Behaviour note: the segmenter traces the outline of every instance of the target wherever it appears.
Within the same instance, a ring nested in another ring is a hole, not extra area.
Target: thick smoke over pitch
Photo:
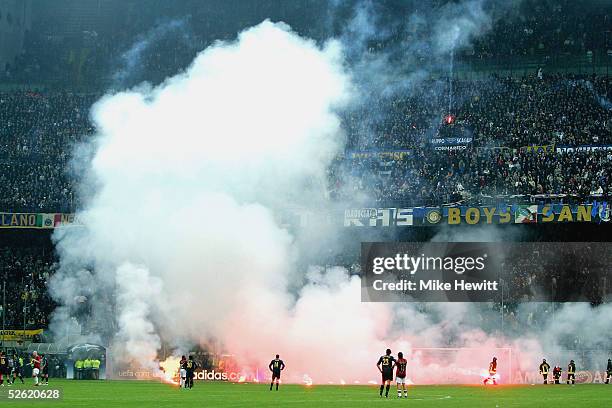
[[[275,222],[274,211],[297,200],[316,203],[324,198],[325,168],[342,149],[343,137],[336,111],[350,99],[350,79],[343,69],[339,44],[331,41],[321,49],[313,42],[299,38],[285,25],[265,22],[240,34],[236,43],[220,43],[201,53],[188,70],[155,88],[145,88],[106,96],[94,107],[92,115],[98,130],[95,153],[90,170],[99,188],[79,216],[86,228],[60,231],[56,237],[62,264],[50,287],[54,296],[62,305],[54,315],[52,329],[60,335],[70,333],[79,320],[100,337],[99,341],[111,340],[117,359],[152,366],[162,342],[178,345],[217,339],[239,355],[248,355],[259,365],[274,352],[261,346],[282,347],[272,342],[283,329],[296,340],[307,335],[319,337],[324,317],[309,308],[321,308],[319,298],[332,295],[323,287],[308,292],[297,303],[285,290],[297,249],[292,244],[292,236]],[[370,326],[357,325],[355,330],[371,333]],[[293,317],[302,313],[314,320]],[[329,303],[338,303],[335,292]]]
[[[342,268],[309,267],[306,276],[300,276],[296,264],[311,243],[300,240],[282,227],[274,214],[292,205],[325,208],[325,170],[345,145],[338,111],[355,102],[354,86],[359,77],[342,58],[348,53],[334,40],[321,47],[296,35],[285,25],[265,22],[240,34],[237,42],[216,44],[201,53],[187,70],[156,87],[143,87],[106,96],[94,106],[92,114],[98,132],[93,148],[95,152],[86,179],[95,181],[95,193],[78,216],[86,227],[58,230],[55,236],[62,266],[49,285],[54,298],[61,304],[53,316],[52,330],[62,338],[85,326],[88,340],[111,345],[112,358],[155,369],[158,352],[164,342],[184,353],[189,345],[217,340],[245,366],[265,367],[273,354],[280,353],[290,366],[286,379],[300,382],[305,374],[318,383],[378,379],[373,365],[377,356],[387,347],[410,354],[416,347],[477,346],[479,351],[461,353],[452,359],[431,361],[417,350],[411,358],[418,369],[418,382],[446,382],[440,371],[456,370],[471,379],[479,373],[499,346],[538,351],[513,358],[526,369],[541,357],[538,343],[528,337],[510,341],[494,335],[494,311],[483,324],[471,305],[396,305],[360,303],[360,280]],[[296,280],[305,282],[298,290],[289,290]]]
[[[277,351],[291,364],[290,381],[301,381],[306,374],[318,382],[372,379],[372,359],[390,345],[403,345],[407,353],[411,344],[434,344],[446,335],[434,325],[447,317],[435,318],[406,306],[397,310],[407,324],[397,331],[389,305],[360,303],[360,278],[348,276],[344,269],[311,267],[297,295],[286,290],[301,248],[274,218],[274,212],[296,203],[323,206],[325,169],[343,146],[343,134],[335,111],[351,101],[351,78],[344,72],[339,44],[332,41],[320,50],[313,42],[299,38],[283,25],[266,22],[242,33],[236,43],[219,44],[203,52],[185,73],[170,79],[155,89],[145,88],[106,96],[92,109],[98,132],[90,177],[97,181],[97,191],[79,217],[86,227],[58,231],[56,238],[62,263],[50,286],[53,295],[62,305],[53,316],[52,329],[60,335],[68,335],[79,322],[96,335],[87,339],[111,344],[113,359],[154,369],[162,342],[177,347],[216,340],[248,366],[263,367]],[[406,333],[405,326],[424,329],[425,338]]]
[[[351,71],[360,97],[353,100],[353,107],[367,106],[366,117],[361,116],[362,133],[367,137],[358,144],[367,147],[376,135],[367,125],[385,119],[385,113],[376,109],[379,100],[388,97],[400,99],[406,95],[422,95],[425,103],[440,98],[443,102],[440,108],[441,114],[446,111],[445,102],[450,98],[448,111],[452,111],[452,92],[448,94],[446,80],[425,84],[429,91],[422,91],[424,80],[441,75],[453,75],[452,57],[455,52],[469,50],[473,41],[487,33],[499,18],[513,18],[522,1],[472,0],[445,3],[422,1],[405,4],[407,9],[403,11],[385,9],[384,2],[364,1],[334,1],[335,10],[344,8],[348,18],[340,31],[351,66]],[[594,308],[586,304],[549,305],[528,303],[520,306],[517,312],[522,320],[506,319],[506,327],[514,327],[515,334],[507,338],[500,334],[501,316],[494,310],[484,311],[482,305],[458,304],[438,304],[428,307],[405,305],[394,307],[393,332],[414,345],[424,347],[464,346],[477,348],[477,352],[457,357],[457,361],[444,362],[451,371],[479,371],[474,367],[485,367],[486,362],[476,360],[493,353],[494,347],[512,347],[516,353],[512,356],[514,369],[532,372],[541,358],[548,356],[549,361],[564,364],[576,355],[562,351],[577,345],[568,342],[582,321],[588,322],[589,330],[581,332],[581,347],[604,350],[608,345],[605,334],[612,329],[612,322],[603,318],[611,312],[610,304]],[[511,239],[520,240],[520,235],[488,228],[473,228],[469,231],[445,230],[434,240],[460,242],[464,241],[501,242]],[[424,382],[445,382],[436,368],[422,359],[417,362]],[[440,126],[440,117],[432,118],[432,133]],[[540,322],[536,329],[532,321]],[[496,85],[488,81],[486,87]]]

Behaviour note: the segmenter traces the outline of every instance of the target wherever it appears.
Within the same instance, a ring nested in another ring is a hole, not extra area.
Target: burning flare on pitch
[[[481,377],[484,379],[483,382],[486,385],[497,385],[499,382],[500,378],[501,378],[499,373],[496,373],[492,374],[487,371],[482,370],[484,371],[481,372]]]
[[[160,370],[159,377],[162,381],[169,384],[178,385],[179,383],[178,379],[179,375],[179,369],[180,357],[172,356],[159,363]]]

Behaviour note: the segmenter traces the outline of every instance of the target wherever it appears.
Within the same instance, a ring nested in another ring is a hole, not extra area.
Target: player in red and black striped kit
[[[484,385],[490,384],[497,385],[497,358],[495,357],[494,356],[489,366],[489,368],[488,373],[489,373],[488,377],[484,379],[483,384],[484,382]]]
[[[187,382],[186,378],[187,374],[187,364],[188,360],[183,354],[179,363],[179,377],[180,375],[179,384],[179,389],[182,388],[187,388]]]
[[[399,351],[397,361],[395,362],[396,372],[396,379],[398,398],[401,398],[402,394],[403,389],[403,394],[406,399],[408,397],[407,393],[406,384],[406,376],[407,360],[403,358],[403,353]]]
[[[30,364],[32,367],[32,376],[34,379],[34,386],[38,386],[39,384],[39,376],[41,367],[41,363],[42,359],[41,358],[35,350],[32,355],[31,361]]]

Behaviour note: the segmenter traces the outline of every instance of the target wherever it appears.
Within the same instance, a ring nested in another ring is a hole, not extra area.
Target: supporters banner
[[[515,216],[515,223],[537,223],[538,205],[519,205],[516,211],[514,212]]]
[[[62,227],[67,226],[82,225],[74,214],[68,213],[57,213],[59,214],[54,214],[54,227]]]
[[[553,144],[549,144],[547,145],[533,145],[525,146],[521,147],[521,151],[523,151],[529,153],[554,153],[555,151],[555,145]]]
[[[467,206],[453,207],[445,207],[441,209],[443,223],[451,225],[467,224],[472,225],[476,224],[545,223],[590,222],[607,222],[610,218],[610,211],[606,202],[576,205],[563,204],[525,205],[511,205],[471,207]],[[431,223],[427,218],[422,224]]]
[[[499,224],[550,223],[585,222],[610,222],[610,206],[605,202],[594,202],[589,204],[574,205],[564,204],[543,204],[483,206],[427,207],[416,207],[412,209],[413,225],[418,226],[431,226],[437,224],[459,225],[464,224],[472,225],[479,224]]]
[[[443,223],[450,225],[455,225],[466,224],[470,225],[479,224],[509,224],[514,222],[512,207],[509,205],[503,205],[501,206],[477,207],[443,207],[441,210],[443,217]]]
[[[384,160],[403,160],[408,157],[412,154],[411,150],[405,149],[401,149],[399,150],[391,150],[369,151],[351,151],[347,153],[347,157],[351,159],[357,159],[376,158]]]
[[[387,207],[380,208],[376,207],[353,208],[320,212],[296,209],[291,210],[281,215],[280,219],[283,225],[304,228],[315,227],[321,225],[343,226],[347,228],[376,228],[413,226],[424,227],[435,226],[439,224],[452,225],[478,225],[489,224],[494,225],[540,223],[606,223],[610,221],[610,207],[607,202],[595,202],[577,205],[561,204],[509,204],[490,206],[415,207],[409,208]]]
[[[433,145],[435,150],[461,150],[466,149],[468,145],[472,143],[473,137],[448,137],[446,138],[435,138],[431,140],[431,144]]]
[[[36,229],[51,229],[57,227],[75,224],[75,218],[74,214],[53,213],[0,213],[0,228],[13,229],[25,228]]]
[[[556,153],[565,153],[578,152],[585,151],[583,152],[598,151],[612,151],[612,145],[590,145],[570,146],[560,145],[556,147]]]
[[[589,204],[577,205],[555,204],[546,204],[538,207],[538,223],[544,223],[587,222],[605,222],[609,220],[609,209],[607,203],[595,203]]]
[[[36,335],[43,335],[43,329],[27,330],[16,330],[8,329],[6,330],[0,330],[0,338],[3,341],[26,341],[31,340]]]
[[[409,226],[413,225],[413,215],[412,208],[359,208],[355,209],[347,209],[344,213],[344,227],[381,227],[404,226]]]

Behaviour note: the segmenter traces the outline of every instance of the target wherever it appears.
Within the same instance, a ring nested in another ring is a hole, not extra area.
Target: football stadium
[[[419,407],[612,407],[612,45],[612,0],[0,0],[0,401],[8,407],[30,402],[51,407],[370,407],[385,403]]]

